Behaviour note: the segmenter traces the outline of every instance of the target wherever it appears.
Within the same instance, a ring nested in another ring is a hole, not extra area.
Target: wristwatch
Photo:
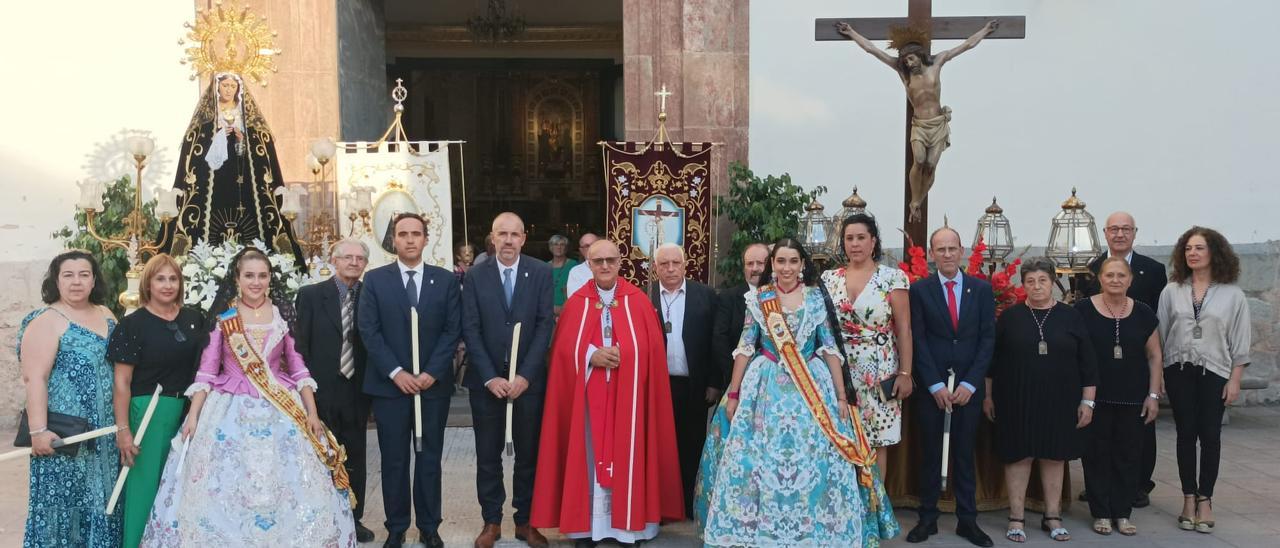
[[[1152,392],[1153,393],[1149,393],[1147,397],[1158,401],[1160,400],[1160,396],[1158,393]]]
[[[1096,404],[1094,400],[1084,399],[1082,399],[1080,403],[1090,408],[1090,409],[1094,409]]]

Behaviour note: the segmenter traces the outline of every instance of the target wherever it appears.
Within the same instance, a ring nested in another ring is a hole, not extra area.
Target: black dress
[[[1084,433],[1076,428],[1082,386],[1097,386],[1096,357],[1084,321],[1075,309],[1063,303],[1057,303],[1050,309],[1033,312],[1041,319],[1048,353],[1039,355],[1040,336],[1032,310],[1023,304],[1008,308],[997,321],[994,357],[987,376],[992,379],[992,397],[994,402],[997,454],[1008,464],[1030,457],[1053,460],[1071,460],[1079,457],[1084,450]]]
[[[157,317],[144,306],[125,316],[113,333],[107,351],[107,359],[113,363],[122,363],[134,366],[130,389],[132,397],[152,395],[157,384],[162,385],[162,394],[172,397],[182,397],[183,392],[192,384],[200,355],[209,337],[204,315],[195,309],[181,308],[173,322]]]
[[[1122,354],[1122,359],[1114,359],[1116,324],[1114,319],[1103,316],[1090,299],[1084,299],[1075,305],[1085,323],[1093,344],[1098,366],[1098,381],[1096,401],[1109,404],[1142,405],[1149,392],[1150,373],[1145,344],[1158,326],[1158,320],[1152,309],[1138,300],[1133,301],[1134,307],[1128,316],[1120,320],[1119,337]]]

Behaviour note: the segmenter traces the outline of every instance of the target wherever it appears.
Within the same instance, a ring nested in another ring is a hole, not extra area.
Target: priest
[[[601,239],[590,246],[587,259],[593,278],[567,299],[553,339],[530,525],[539,528],[556,528],[585,547],[610,538],[624,544],[653,539],[661,522],[683,520],[683,503],[663,334],[655,311],[644,293],[618,276],[621,255],[616,244]]]

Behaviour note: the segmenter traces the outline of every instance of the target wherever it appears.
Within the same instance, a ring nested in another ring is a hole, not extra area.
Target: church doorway
[[[524,218],[528,235],[526,254],[549,259],[548,238],[559,233],[574,242],[583,231],[602,232],[605,207],[599,141],[623,139],[622,1],[542,0],[432,3],[392,0],[386,3],[388,80],[402,79],[410,92],[403,121],[410,139],[464,139],[465,158],[452,157],[455,245],[468,241],[480,252],[492,218],[501,211],[515,211]],[[483,34],[500,28],[503,16],[508,24],[523,20],[523,28],[495,42]],[[462,197],[465,176],[465,211]],[[495,17],[494,4],[502,8]]]

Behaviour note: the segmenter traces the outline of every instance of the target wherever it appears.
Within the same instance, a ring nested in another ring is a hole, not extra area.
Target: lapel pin
[[[434,279],[430,279],[432,280],[429,280],[429,284],[432,284],[433,285],[435,280]]]
[[[526,278],[528,277],[528,272],[525,272],[523,276]]]
[[[1139,271],[1140,276],[1141,275],[1143,275],[1146,273],[1143,271]]]

